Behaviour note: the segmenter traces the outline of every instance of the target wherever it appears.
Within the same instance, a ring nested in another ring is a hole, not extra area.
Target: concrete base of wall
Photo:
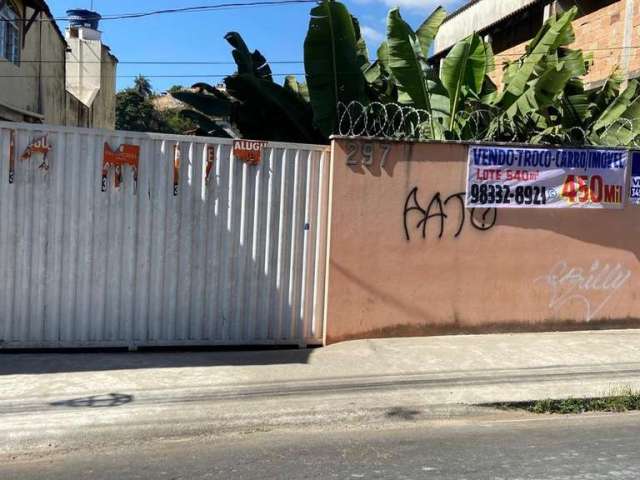
[[[573,320],[551,320],[543,322],[529,323],[514,322],[510,323],[489,323],[471,326],[463,326],[458,324],[440,325],[429,324],[413,325],[400,324],[338,337],[327,337],[327,345],[349,340],[383,338],[431,336],[512,333],[553,332],[561,332],[616,329],[640,329],[640,318],[626,318],[624,319],[607,319],[593,320],[589,322],[580,322]]]

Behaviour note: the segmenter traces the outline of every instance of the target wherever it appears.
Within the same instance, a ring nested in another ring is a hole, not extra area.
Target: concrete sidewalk
[[[313,350],[147,353],[86,353],[0,354],[0,454],[7,455],[141,441],[152,438],[231,434],[286,427],[301,428],[410,420],[465,414],[480,414],[471,405],[491,402],[602,395],[612,388],[623,386],[640,387],[640,330],[432,337],[352,341]]]

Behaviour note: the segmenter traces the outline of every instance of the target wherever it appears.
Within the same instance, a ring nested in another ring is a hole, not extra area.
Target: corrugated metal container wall
[[[251,166],[234,158],[231,141],[220,139],[0,123],[0,347],[66,347],[178,345],[313,344],[322,343],[323,326],[330,155],[328,147],[269,143],[258,166]],[[139,177],[136,190],[131,169],[124,167],[122,185],[116,190],[111,170],[105,192],[100,191],[104,142],[114,149],[123,144],[140,145]],[[38,168],[43,156],[35,153],[30,160],[19,160],[22,153],[34,138],[46,134],[51,145],[48,173]],[[174,196],[174,145],[179,145],[181,153],[178,195]],[[9,156],[12,130],[16,139],[14,184],[9,182]],[[206,178],[207,145],[215,148],[215,161],[207,182]]]

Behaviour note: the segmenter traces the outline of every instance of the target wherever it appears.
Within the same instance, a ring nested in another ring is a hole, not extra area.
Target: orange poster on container
[[[174,152],[173,175],[173,196],[177,196],[179,191],[179,176],[181,160],[181,152],[179,144],[175,144],[173,148]]]
[[[102,179],[102,192],[106,191],[107,185],[107,180],[108,172],[111,167],[115,167],[115,177],[114,179],[115,187],[118,188],[122,181],[122,168],[126,165],[133,169],[134,179],[134,194],[137,189],[138,170],[140,147],[136,145],[122,144],[116,150],[112,150],[108,143],[104,143],[104,149]]]
[[[261,162],[262,148],[267,145],[268,142],[264,141],[239,139],[233,141],[233,153],[236,159],[243,161],[251,165],[257,165]]]
[[[216,147],[212,145],[208,145],[206,148],[207,155],[206,158],[205,181],[206,185],[209,183],[210,175],[213,168],[216,156]]]
[[[15,130],[10,130],[9,147],[9,175],[8,179],[10,184],[14,184],[15,174],[15,165],[16,143],[16,134]]]
[[[43,162],[39,165],[39,169],[46,171],[49,171],[48,154],[52,147],[48,141],[47,135],[46,135],[32,139],[30,144],[27,147],[21,156],[21,160],[27,160],[31,158],[35,154],[42,154],[43,158]]]

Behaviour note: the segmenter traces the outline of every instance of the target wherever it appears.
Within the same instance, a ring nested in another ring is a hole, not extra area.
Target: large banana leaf
[[[564,42],[570,41],[573,36],[571,22],[577,14],[577,8],[573,7],[556,19],[554,15],[546,22],[543,28],[529,45],[527,54],[522,57],[517,65],[509,74],[509,81],[505,86],[503,93],[497,100],[500,106],[507,111],[510,116],[516,113],[517,109],[510,109],[526,91],[538,64],[547,60],[549,55],[554,54],[560,45],[564,45]]]
[[[356,39],[356,57],[357,63],[363,72],[368,68],[370,64],[368,51],[364,37],[362,35],[359,22],[356,17],[352,16],[352,20]]]
[[[421,25],[416,32],[416,35],[420,44],[424,58],[428,58],[430,49],[433,42],[440,27],[447,16],[446,10],[439,6]]]
[[[580,78],[573,78],[568,81],[563,94],[560,98],[558,105],[556,106],[560,112],[559,124],[566,129],[578,128],[584,131],[585,126],[590,116],[589,110],[591,101],[589,92],[585,91],[583,83]]]
[[[197,124],[199,128],[205,134],[216,137],[230,138],[230,134],[213,120],[200,112],[192,110],[183,110],[179,112],[182,117],[190,120]]]
[[[394,8],[389,11],[387,19],[387,33],[388,65],[400,89],[408,95],[416,108],[430,110],[430,101],[426,75],[424,71],[425,67],[420,44],[415,34],[411,28],[402,18],[398,8]]]
[[[482,89],[479,99],[481,103],[486,107],[493,104],[498,95],[498,91],[497,87],[489,76],[486,76],[484,80]]]
[[[447,130],[450,130],[451,116],[450,103],[450,99],[447,92],[442,83],[433,79],[428,79],[427,84],[430,94],[430,100],[431,116],[432,120],[429,125],[423,126],[431,130],[433,139],[445,139]]]
[[[333,132],[336,122],[338,102],[348,103],[352,101],[366,102],[364,77],[358,62],[358,51],[356,34],[352,18],[345,6],[338,2],[323,0],[320,4],[312,9],[308,32],[304,44],[304,62],[315,125],[328,137]]]
[[[565,95],[562,100],[563,114],[561,120],[562,124],[565,128],[576,126],[584,129],[585,122],[588,121],[590,100],[588,93],[578,93],[571,95]]]
[[[593,134],[597,136],[603,144],[610,145],[626,145],[639,134],[638,128],[640,124],[637,119],[640,118],[640,97],[638,96],[640,84],[635,80],[631,80],[627,87],[609,106],[594,123],[592,129]]]
[[[557,98],[565,89],[570,79],[584,75],[586,72],[584,58],[581,51],[573,50],[566,54],[562,59],[558,65],[549,67],[546,70],[535,83],[535,97],[538,104],[538,108],[545,108],[553,104]]]
[[[616,98],[613,101],[603,113],[598,118],[593,127],[594,130],[598,130],[606,127],[620,118],[626,111],[637,96],[638,82],[632,79],[629,83],[626,89]]]
[[[390,69],[389,64],[390,62],[388,45],[386,41],[383,41],[380,45],[377,51],[377,58],[379,63],[383,69],[390,73]]]
[[[268,140],[285,140],[312,143],[320,142],[320,138],[312,125],[312,112],[308,104],[297,94],[275,83],[247,74],[230,76],[225,79],[225,84],[230,95],[243,102],[237,112],[237,117],[231,119],[236,121],[241,131],[244,125],[254,133],[256,124],[262,128],[263,134],[252,138]]]
[[[595,118],[599,117],[620,93],[620,89],[624,79],[624,75],[619,69],[615,69],[607,78],[602,86],[595,92],[594,92],[590,107],[590,115]]]
[[[397,102],[402,104],[411,103],[411,99],[407,93],[403,90],[396,80],[390,68],[389,50],[387,41],[385,40],[380,45],[377,51],[377,63],[380,67],[381,73],[385,80],[386,84],[385,96],[388,101],[393,102]]]
[[[229,32],[224,37],[233,48],[232,54],[237,65],[239,74],[253,74],[259,78],[272,80],[272,72],[264,56],[256,49],[252,54],[239,33],[235,32]]]
[[[184,90],[182,91],[176,91],[171,94],[173,97],[200,112],[211,117],[228,117],[231,113],[231,101],[225,98],[221,98],[218,96],[207,93],[195,92],[188,90]]]
[[[562,64],[557,67],[553,67],[544,72],[540,78],[535,81],[533,87],[535,95],[535,103],[534,108],[538,109],[542,109],[547,107],[553,105],[558,95],[563,91],[566,84],[571,77],[571,73]]]
[[[640,97],[636,97],[612,128],[609,129],[604,137],[607,145],[629,146],[633,140],[640,136]]]
[[[448,93],[450,104],[450,122],[448,128],[451,132],[453,129],[459,106],[463,104],[467,92],[473,93],[476,97],[481,94],[484,80],[488,70],[488,49],[483,40],[476,33],[455,44],[442,63],[441,76],[442,83]]]

